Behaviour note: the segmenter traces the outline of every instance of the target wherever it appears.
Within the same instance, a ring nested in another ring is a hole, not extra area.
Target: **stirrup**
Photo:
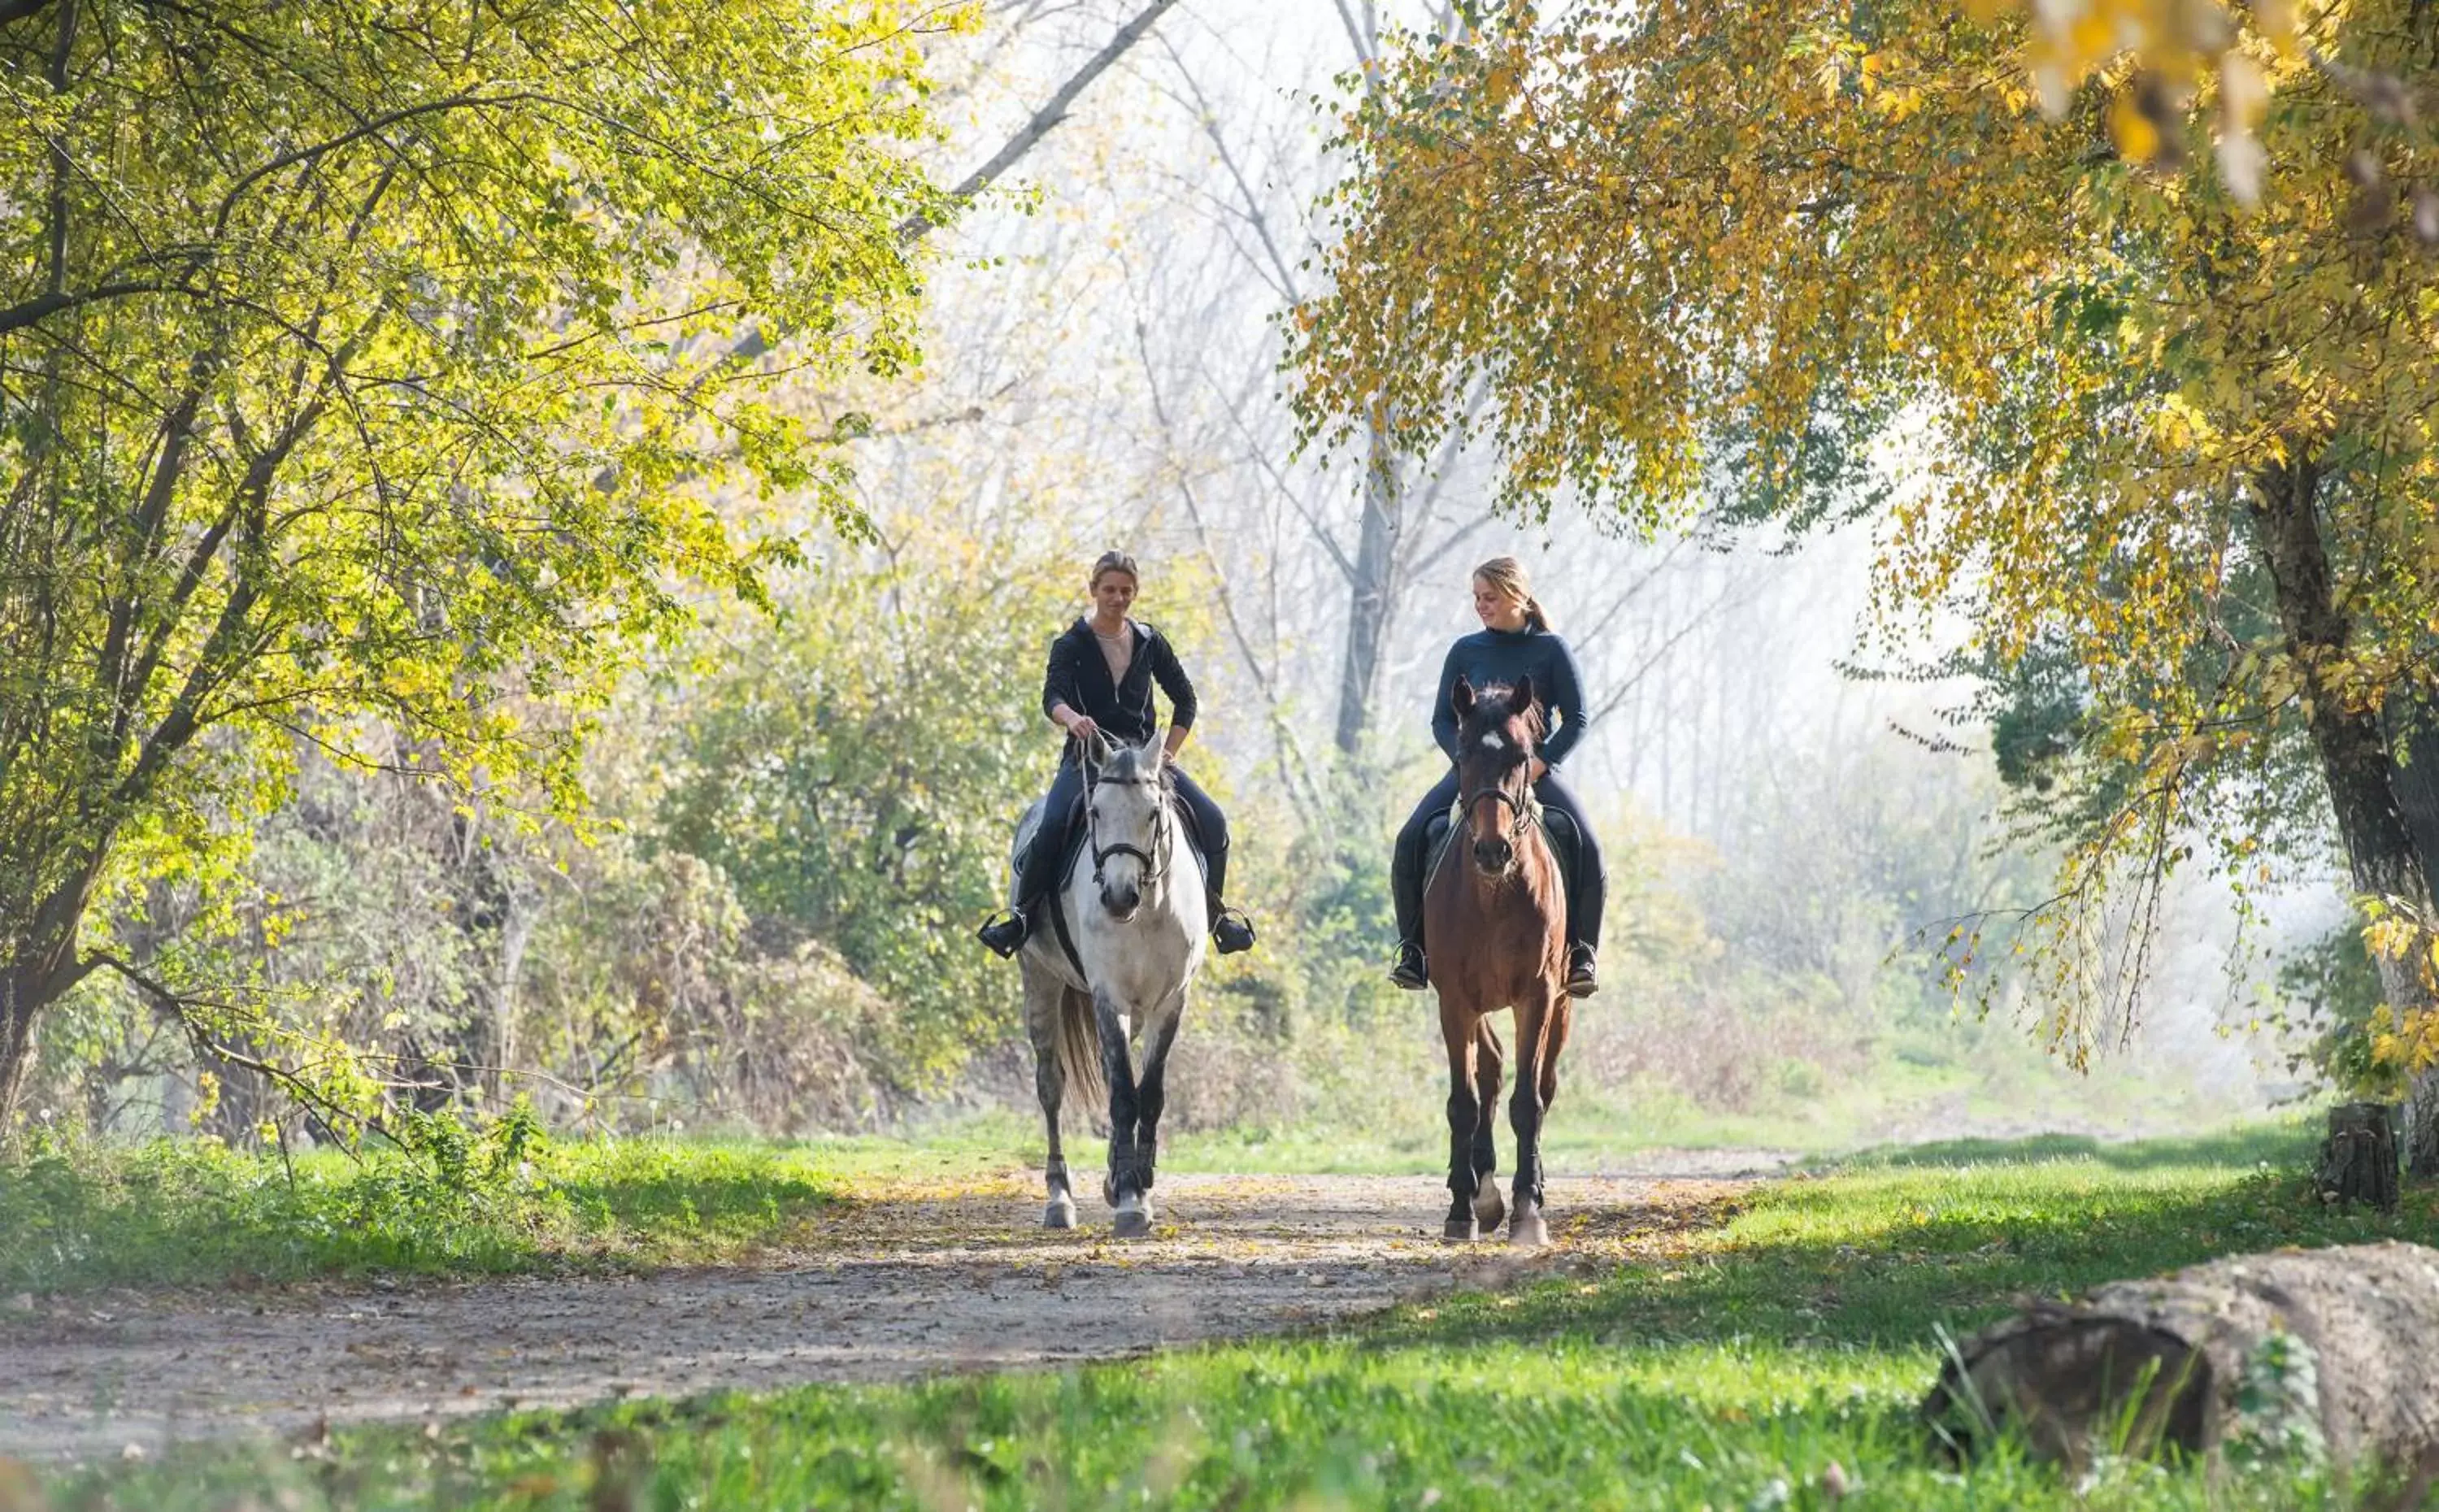
[[[1012,957],[1022,949],[1029,930],[1028,920],[1022,910],[1011,908],[991,917],[977,932],[977,939],[1004,959]]]
[[[1249,918],[1239,910],[1230,907],[1222,907],[1213,920],[1210,931],[1218,952],[1221,954],[1235,953],[1250,949],[1255,941],[1255,934]]]
[[[1568,971],[1564,987],[1570,996],[1587,998],[1597,993],[1598,987],[1594,952],[1589,944],[1579,943],[1570,947]]]
[[[1423,990],[1429,984],[1426,957],[1419,945],[1409,941],[1400,943],[1397,961],[1389,974],[1389,979],[1394,986],[1405,990]]]

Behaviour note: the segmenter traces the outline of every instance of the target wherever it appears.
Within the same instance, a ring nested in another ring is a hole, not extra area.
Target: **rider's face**
[[[1486,579],[1477,577],[1472,583],[1473,608],[1485,628],[1501,631],[1513,631],[1522,628],[1524,617],[1522,610]]]
[[[1133,576],[1121,571],[1113,570],[1102,573],[1093,584],[1091,590],[1098,616],[1106,621],[1121,618],[1128,613],[1136,595],[1137,583]]]

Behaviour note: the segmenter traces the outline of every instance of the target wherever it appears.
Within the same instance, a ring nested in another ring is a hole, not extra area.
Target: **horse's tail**
[[[1089,1108],[1098,1108],[1107,1100],[1096,1013],[1089,994],[1064,987],[1059,991],[1055,1034],[1059,1061],[1067,1092]]]

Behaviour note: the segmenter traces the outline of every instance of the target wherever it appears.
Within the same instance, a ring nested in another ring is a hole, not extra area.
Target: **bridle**
[[[1469,819],[1475,804],[1485,799],[1495,800],[1512,810],[1515,816],[1507,830],[1511,840],[1520,838],[1541,823],[1540,805],[1529,796],[1530,791],[1528,782],[1527,796],[1522,797],[1508,792],[1502,786],[1492,786],[1476,790],[1460,800],[1460,814]]]
[[[1165,768],[1156,768],[1153,775],[1126,778],[1098,777],[1088,753],[1079,753],[1086,788],[1087,842],[1094,864],[1093,878],[1096,886],[1103,885],[1106,862],[1115,857],[1132,857],[1144,865],[1146,889],[1156,888],[1166,879],[1167,851],[1167,828],[1170,818]],[[1104,846],[1099,842],[1093,794],[1102,786],[1151,787],[1160,792],[1153,809],[1151,844],[1158,856],[1123,842]]]

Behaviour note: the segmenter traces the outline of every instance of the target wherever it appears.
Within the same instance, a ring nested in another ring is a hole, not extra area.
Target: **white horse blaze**
[[[1484,735],[1482,744],[1487,751],[1498,752],[1505,749],[1504,739],[1500,733],[1494,731]]]

